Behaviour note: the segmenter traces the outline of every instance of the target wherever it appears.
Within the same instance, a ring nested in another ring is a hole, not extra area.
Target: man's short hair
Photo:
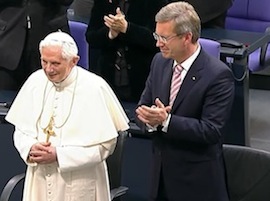
[[[78,55],[78,48],[76,43],[74,39],[68,34],[64,32],[59,31],[57,32],[53,32],[49,34],[40,42],[39,47],[40,52],[43,47],[52,46],[58,46],[62,48],[62,55],[64,59],[70,59]]]

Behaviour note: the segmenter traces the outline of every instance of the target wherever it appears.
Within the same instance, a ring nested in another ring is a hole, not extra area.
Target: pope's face
[[[70,60],[62,58],[62,52],[61,47],[57,46],[46,46],[48,47],[43,47],[41,50],[41,64],[44,71],[49,80],[56,83],[63,81],[69,74],[72,68],[77,64],[78,58],[76,57]]]

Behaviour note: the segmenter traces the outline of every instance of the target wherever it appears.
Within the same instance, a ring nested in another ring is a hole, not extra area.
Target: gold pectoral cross
[[[46,136],[46,142],[48,143],[49,142],[49,138],[52,136],[55,136],[55,133],[53,129],[54,120],[53,117],[51,117],[49,123],[47,127],[43,129],[43,131]]]

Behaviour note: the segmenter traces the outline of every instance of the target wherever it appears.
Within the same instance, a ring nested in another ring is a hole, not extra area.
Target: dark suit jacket
[[[225,12],[231,7],[233,0],[184,0],[189,3],[193,6],[200,17],[202,23],[208,22],[209,21],[215,18]],[[178,0],[171,0],[171,2],[180,1]]]
[[[32,52],[31,56],[34,59],[28,65],[35,70],[40,67],[40,60],[38,44],[47,34],[53,31],[61,30],[67,32],[69,31],[66,14],[66,6],[70,5],[73,0],[0,0],[0,66],[10,70],[16,69],[20,60],[25,43],[28,45],[27,49]],[[27,33],[27,15],[29,15],[31,27]]]
[[[104,15],[115,14],[115,11],[119,4],[119,0],[113,0],[113,4],[106,0],[95,0],[90,21],[86,35],[87,40],[91,48],[96,48],[101,50],[97,63],[97,67],[90,66],[90,70],[96,68],[95,72],[96,72],[106,79],[113,88],[115,66],[116,52],[119,47],[124,47],[126,51],[126,56],[127,62],[130,66],[129,74],[132,94],[133,96],[133,101],[139,102],[138,101],[143,89],[149,70],[152,58],[158,51],[155,41],[152,34],[155,30],[155,16],[161,7],[167,4],[167,0],[129,0],[129,6],[128,11],[125,15],[127,20],[129,23],[126,34],[121,34],[115,40],[110,40],[108,36],[109,29],[104,25],[104,21],[103,19]],[[91,58],[91,49],[90,51],[90,60]]]
[[[171,201],[228,201],[222,152],[222,141],[223,135],[222,130],[229,115],[234,97],[234,81],[230,69],[218,59],[211,57],[201,50],[200,54],[192,65],[184,80],[173,105],[171,113],[171,119],[169,124],[167,133],[163,133],[160,128],[152,134],[153,140],[153,160],[152,191],[151,196],[155,197],[157,194],[160,177],[162,171],[164,181],[168,189],[166,189]],[[173,60],[163,58],[160,52],[154,58],[151,66],[151,70],[147,80],[146,87],[140,99],[139,104],[151,106],[157,97],[166,105],[168,105],[169,99],[170,84],[172,75],[172,70]]]

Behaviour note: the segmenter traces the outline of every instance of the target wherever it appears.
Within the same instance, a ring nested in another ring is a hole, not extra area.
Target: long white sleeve
[[[24,161],[26,163],[27,163],[27,159],[29,154],[30,148],[31,150],[32,145],[38,142],[36,138],[30,135],[28,135],[21,130],[16,127],[15,126],[14,136],[13,134],[14,144],[21,157]]]
[[[99,144],[87,147],[79,147],[73,146],[57,147],[56,149],[59,167],[59,170],[62,172],[77,170],[81,168],[84,168],[88,166],[92,166],[96,165],[100,163],[104,160],[111,154],[112,154],[115,148],[117,141],[115,137],[114,139],[108,141],[101,144]]]

